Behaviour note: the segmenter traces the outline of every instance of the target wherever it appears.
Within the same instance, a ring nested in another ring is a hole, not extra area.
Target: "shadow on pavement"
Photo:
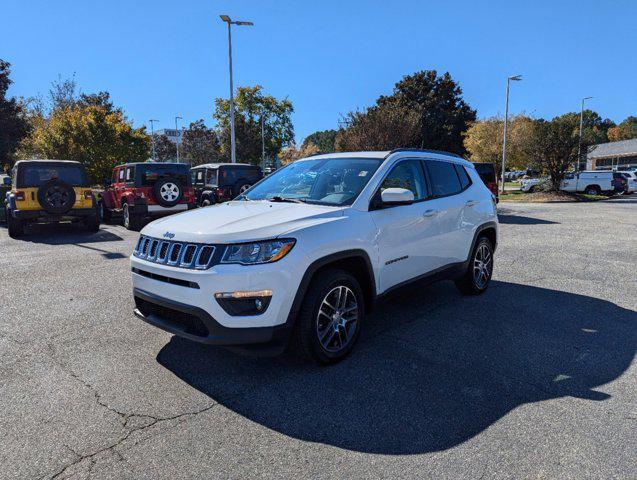
[[[547,224],[556,224],[560,222],[557,222],[535,218],[523,216],[514,215],[499,213],[498,216],[499,223],[506,224],[530,225]]]
[[[66,224],[39,224],[35,225],[30,225],[26,228],[24,236],[20,237],[17,241],[22,241],[40,244],[55,245],[81,244],[109,242],[116,241],[121,241],[124,239],[116,234],[104,229],[103,224],[98,233],[91,233],[83,231],[76,225]]]
[[[182,380],[238,414],[282,434],[305,441],[318,442],[360,452],[399,455],[438,451],[451,448],[477,435],[521,404],[568,396],[603,402],[610,396],[594,389],[617,378],[630,366],[637,348],[637,314],[607,301],[559,291],[494,281],[488,291],[480,297],[461,297],[449,281],[403,294],[378,309],[370,318],[353,354],[340,364],[322,369],[287,356],[275,359],[251,359],[175,337],[161,349],[156,360]]]

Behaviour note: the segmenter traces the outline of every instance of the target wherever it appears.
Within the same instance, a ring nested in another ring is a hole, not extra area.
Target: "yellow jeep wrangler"
[[[84,230],[95,233],[99,230],[99,220],[97,208],[84,165],[74,161],[50,160],[25,160],[16,162],[12,172],[12,189],[6,194],[5,207],[9,234],[13,239],[22,236],[26,225],[36,223],[51,223],[70,222],[79,224]]]

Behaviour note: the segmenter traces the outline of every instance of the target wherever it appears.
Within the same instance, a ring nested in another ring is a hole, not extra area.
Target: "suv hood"
[[[243,242],[273,238],[280,236],[300,228],[337,220],[343,217],[344,207],[323,206],[319,205],[261,201],[231,201],[162,218],[151,223],[142,230],[142,234],[157,238],[165,238],[177,241],[200,243],[222,243]]]

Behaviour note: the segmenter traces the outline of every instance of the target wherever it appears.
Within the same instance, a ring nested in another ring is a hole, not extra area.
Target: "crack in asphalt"
[[[76,458],[71,462],[65,465],[52,475],[48,474],[41,477],[55,479],[61,478],[72,467],[79,464],[88,459],[90,462],[88,470],[89,477],[96,462],[95,457],[105,452],[113,452],[120,460],[124,460],[123,455],[116,448],[120,446],[135,433],[144,431],[162,423],[181,419],[187,417],[192,417],[206,412],[221,404],[214,402],[196,411],[178,413],[176,415],[165,417],[159,417],[147,414],[131,413],[122,412],[103,401],[100,394],[96,388],[91,384],[82,379],[73,369],[59,360],[54,347],[47,342],[45,345],[52,360],[64,371],[83,386],[91,391],[97,404],[111,412],[117,415],[123,427],[128,430],[124,435],[114,442],[88,454],[82,454],[76,451],[68,445],[64,445]],[[143,418],[149,420],[149,423],[139,426],[130,425],[130,421],[136,418]]]

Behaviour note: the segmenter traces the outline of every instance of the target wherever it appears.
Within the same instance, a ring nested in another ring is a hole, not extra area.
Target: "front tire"
[[[455,281],[456,286],[461,293],[465,295],[478,295],[484,293],[487,289],[490,283],[492,277],[494,262],[493,247],[489,239],[485,237],[480,237],[474,247],[468,267],[463,276]]]
[[[139,231],[141,222],[139,216],[131,212],[130,212],[128,204],[124,203],[122,210],[123,220],[123,226],[128,230],[135,231]]]
[[[110,223],[112,219],[112,214],[110,209],[105,205],[103,200],[101,201],[100,201],[98,205],[99,211],[99,219],[101,223]]]
[[[309,287],[296,320],[295,329],[292,340],[294,349],[304,358],[322,365],[328,365],[338,362],[347,356],[352,349],[358,337],[365,317],[364,298],[361,287],[355,277],[343,270],[332,269],[320,273],[313,279]]]
[[[600,187],[592,186],[587,186],[584,193],[588,195],[593,195],[597,196],[601,195],[601,190],[598,188]]]

